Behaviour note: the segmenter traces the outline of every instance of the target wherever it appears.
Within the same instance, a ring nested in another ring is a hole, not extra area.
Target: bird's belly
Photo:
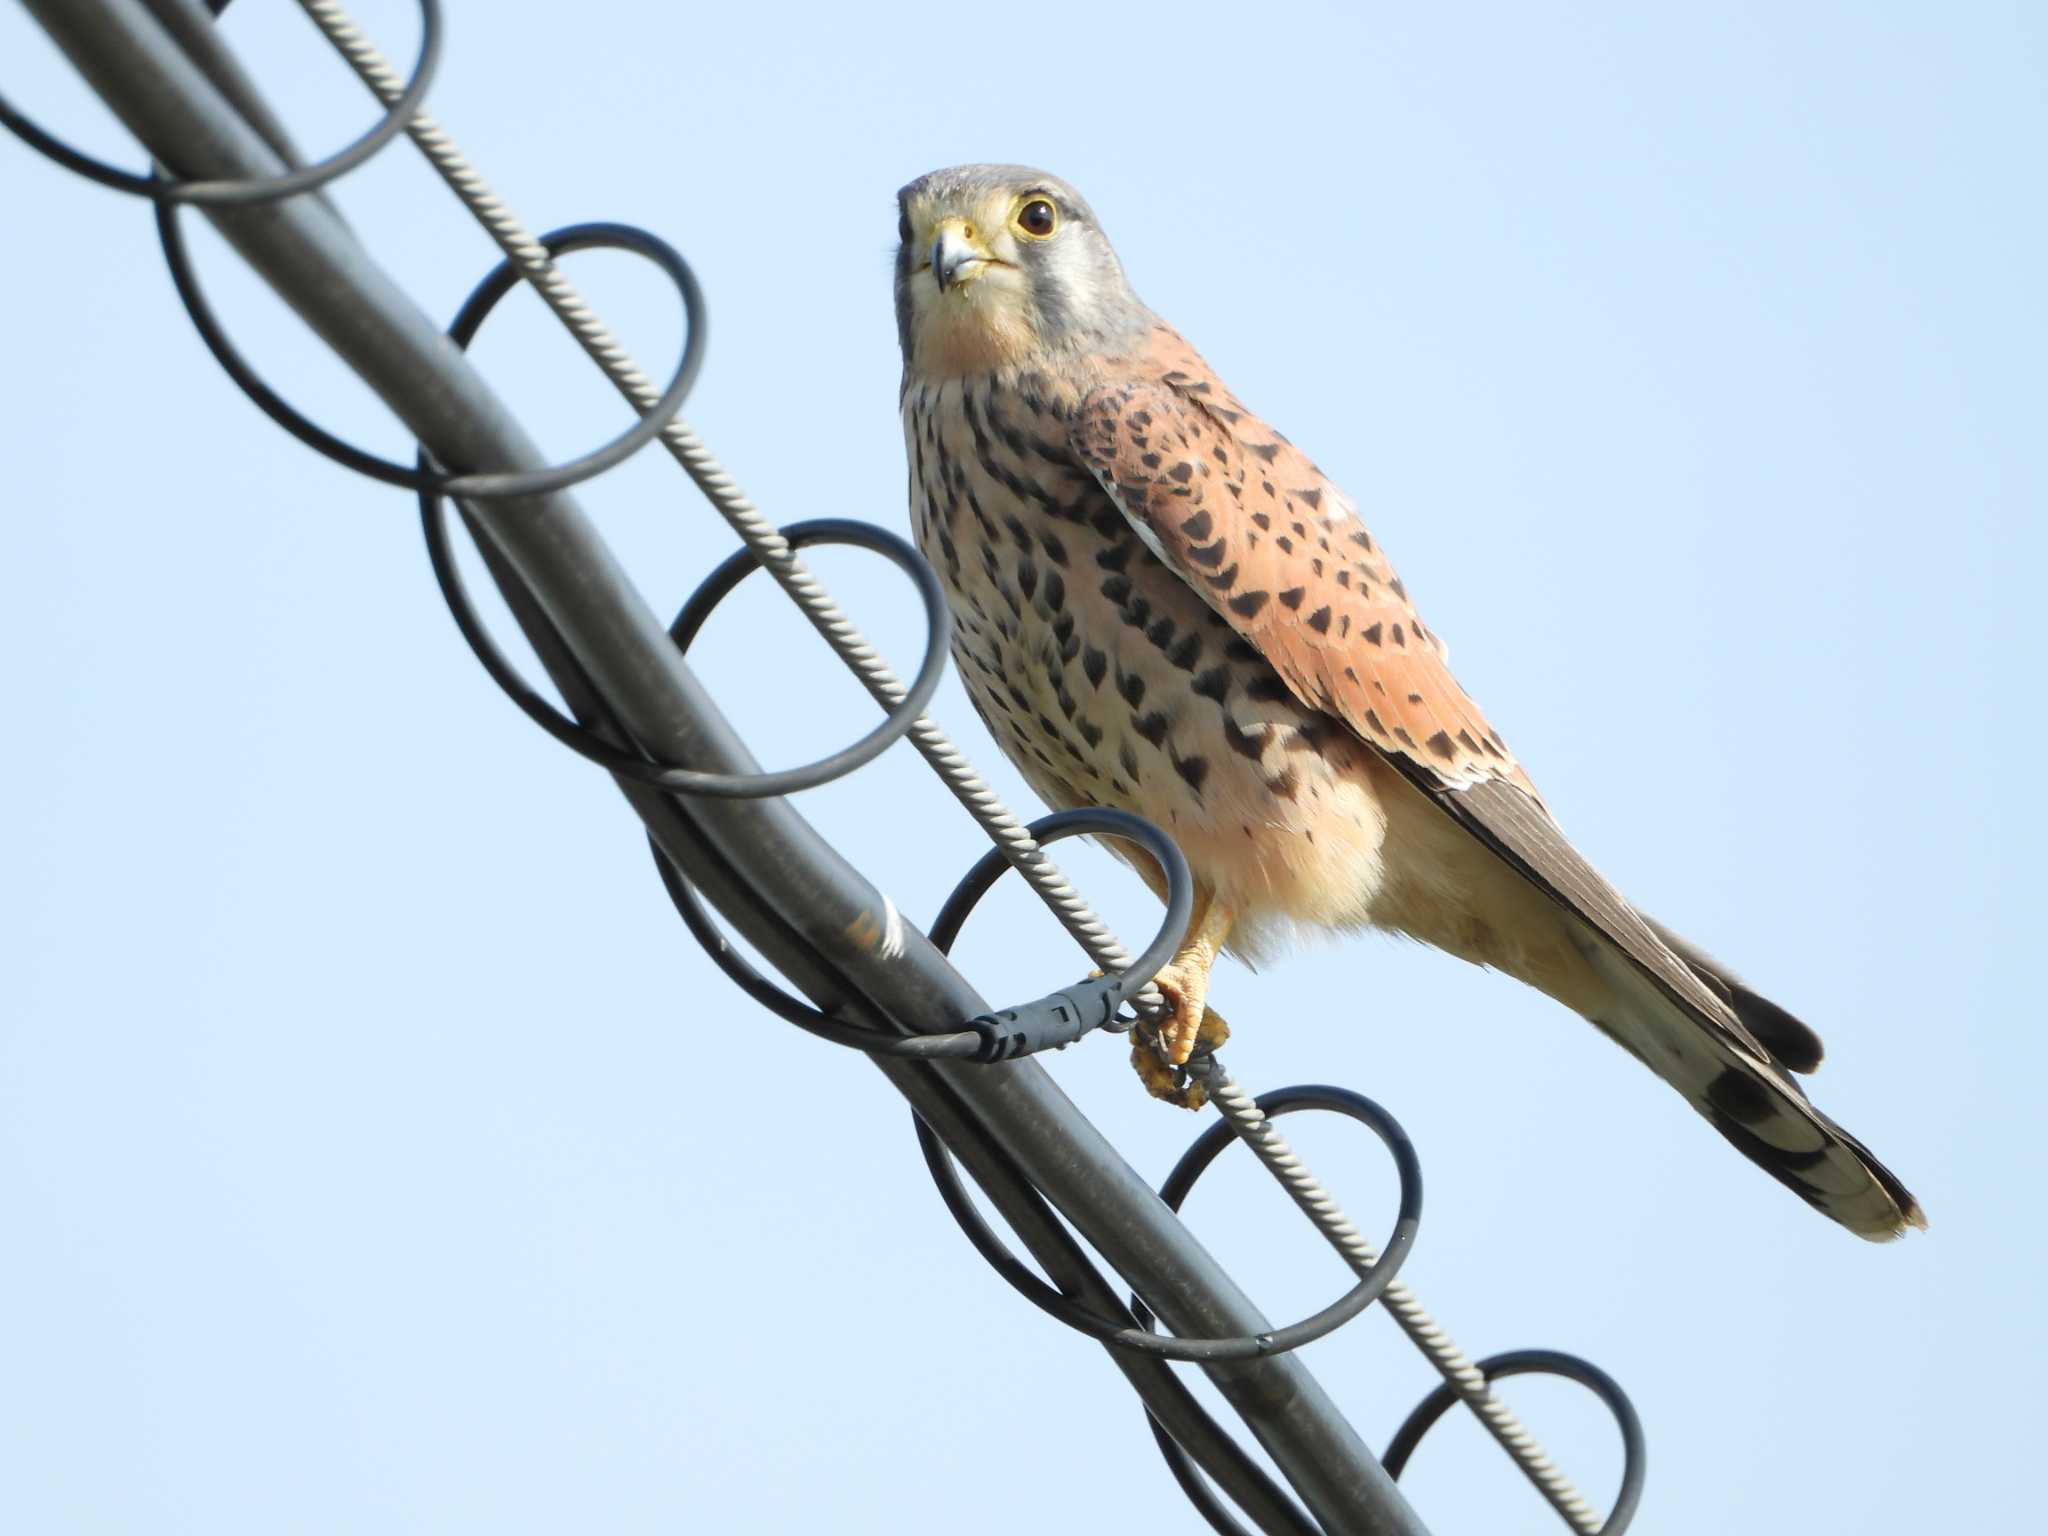
[[[1257,956],[1296,925],[1351,926],[1365,923],[1380,885],[1384,817],[1370,750],[1332,717],[1302,706],[1268,665],[1182,581],[1128,535],[1107,538],[1034,509],[1012,509],[1004,539],[943,555],[927,547],[947,586],[954,613],[954,655],[971,698],[998,743],[1040,795],[1054,806],[1103,805],[1129,810],[1160,825],[1177,841],[1194,870],[1240,918],[1233,948]]]

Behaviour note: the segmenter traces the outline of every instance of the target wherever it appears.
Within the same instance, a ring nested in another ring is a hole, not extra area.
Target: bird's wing
[[[1815,1206],[1865,1237],[1884,1239],[1925,1221],[1910,1193],[1857,1142],[1815,1109],[1781,1068],[1816,1065],[1819,1042],[1800,1026],[1782,1063],[1737,1014],[1732,984],[1710,985],[1699,956],[1689,964],[1571,846],[1500,739],[1450,674],[1440,642],[1424,625],[1354,509],[1307,458],[1240,405],[1192,351],[1162,328],[1154,356],[1129,381],[1101,384],[1084,399],[1073,426],[1074,449],[1148,546],[1274,667],[1301,702],[1337,717],[1521,877],[1543,892],[1585,931],[1589,960],[1618,953],[1616,980],[1641,977],[1646,1008],[1594,1022],[1676,1087],[1740,1150]]]
[[[1299,451],[1231,398],[1198,357],[1188,354],[1158,376],[1098,387],[1084,401],[1074,427],[1074,446],[1145,543],[1259,651],[1304,702],[1333,714],[1389,757],[1409,761],[1446,786],[1504,778],[1534,793],[1505,744],[1452,676],[1438,637],[1425,627],[1397,576],[1343,494]]]
[[[1745,1056],[1768,1066],[1773,1057],[1732,1011],[1568,842],[1503,741],[1453,677],[1437,635],[1423,625],[1397,576],[1349,502],[1304,454],[1242,406],[1195,353],[1162,328],[1157,352],[1130,380],[1099,384],[1083,401],[1072,428],[1075,450],[1149,547],[1273,666],[1301,702],[1336,716],[1526,879],[1611,941],[1659,988]]]

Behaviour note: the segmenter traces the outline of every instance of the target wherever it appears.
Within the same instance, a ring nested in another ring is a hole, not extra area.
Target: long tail
[[[1671,1084],[1739,1151],[1818,1210],[1866,1240],[1885,1241],[1927,1224],[1916,1199],[1863,1145],[1810,1103],[1788,1073],[1812,1071],[1821,1061],[1821,1041],[1812,1030],[1781,1008],[1758,995],[1711,958],[1655,923],[1649,925],[1661,941],[1741,1022],[1739,1034],[1652,982],[1640,965],[1604,934],[1575,919],[1584,952],[1611,989],[1619,1006],[1593,1022]]]

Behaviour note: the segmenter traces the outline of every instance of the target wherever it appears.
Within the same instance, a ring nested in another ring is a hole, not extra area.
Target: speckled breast
[[[1130,810],[1162,825],[1179,841],[1198,874],[1248,912],[1328,922],[1349,919],[1344,866],[1375,861],[1382,821],[1365,772],[1366,747],[1333,717],[1301,705],[1271,666],[1150,551],[1067,445],[1073,398],[1033,373],[910,382],[903,403],[914,532],[945,585],[953,608],[953,652],[970,697],[993,736],[1039,794],[1057,808],[1096,803]]]

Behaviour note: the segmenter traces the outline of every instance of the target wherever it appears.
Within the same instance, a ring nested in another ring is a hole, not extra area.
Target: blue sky
[[[2048,236],[2038,185],[2048,27],[2022,4],[1733,6],[1681,18],[1626,5],[1119,10],[692,8],[595,0],[566,19],[449,0],[449,54],[431,106],[530,224],[636,220],[684,249],[711,297],[711,358],[688,414],[771,516],[905,519],[888,267],[898,184],[970,158],[1041,163],[1090,196],[1143,295],[1357,499],[1459,668],[1586,852],[1630,894],[1820,1028],[1831,1054],[1812,1091],[1923,1197],[1933,1231],[1880,1251],[1831,1229],[1749,1167],[1630,1060],[1543,998],[1425,950],[1363,939],[1215,981],[1244,1082],[1342,1081],[1392,1107],[1421,1147],[1430,1196],[1410,1281],[1473,1353],[1546,1345],[1588,1354],[1627,1384],[1651,1435],[1646,1531],[2019,1528],[2044,1349],[2035,822]],[[73,179],[1,143],[9,512],[0,612],[14,724],[0,774],[0,1212],[0,1528],[79,1532],[1196,1530],[1101,1354],[1012,1298],[951,1228],[920,1170],[902,1106],[870,1067],[759,1015],[708,968],[668,912],[629,814],[602,777],[532,731],[468,658],[432,589],[409,500],[312,458],[236,396],[176,311],[143,208]],[[873,707],[770,591],[747,586],[700,641],[702,674],[768,764],[800,761],[865,729]],[[906,912],[927,919],[980,845],[914,756],[900,749],[800,804]],[[337,189],[352,222],[431,314],[448,315],[494,253],[402,144]],[[1345,1276],[1276,1192],[1231,1157],[1190,1204],[1195,1227],[1276,1318],[1320,1306]],[[652,602],[672,608],[732,542],[670,462],[649,454],[583,492]],[[276,385],[345,435],[403,456],[395,423],[202,231],[197,245],[228,320]],[[526,299],[480,341],[481,362],[550,451],[574,453],[618,429],[617,400]],[[363,93],[292,7],[240,5],[228,30],[309,146],[337,145],[370,119]],[[1437,1532],[1557,1528],[1479,1431],[1447,1423],[1405,1480]],[[1051,1070],[1142,1170],[1161,1177],[1199,1123],[1143,1100],[1112,1041],[1062,1055]],[[1375,1443],[1432,1381],[1383,1317],[1311,1348],[1309,1363]],[[1042,993],[1081,963],[1048,919],[1006,888],[960,945],[962,967],[992,999]],[[0,88],[51,126],[125,164],[136,151],[13,7],[0,12]],[[590,257],[576,276],[654,372],[678,344],[674,300],[626,257]],[[1598,1499],[1619,1463],[1601,1412],[1565,1386],[1516,1384],[1512,1400]],[[816,564],[906,672],[918,629],[897,578],[855,553]],[[1344,1127],[1304,1125],[1297,1140],[1370,1231],[1392,1210],[1387,1171]],[[934,711],[1020,809],[1033,804],[948,679]],[[1065,860],[1131,937],[1156,909],[1105,857]],[[411,7],[364,0],[370,31],[409,57]],[[1052,1424],[1022,1464],[987,1429]]]

